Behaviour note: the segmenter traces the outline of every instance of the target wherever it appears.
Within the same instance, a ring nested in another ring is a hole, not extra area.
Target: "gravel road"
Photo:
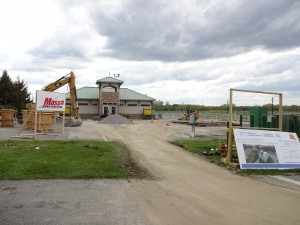
[[[43,180],[21,181],[0,181],[0,224],[122,224],[175,224],[207,224],[250,225],[254,224],[267,225],[280,224],[299,225],[300,217],[299,211],[300,205],[300,187],[296,184],[280,185],[271,178],[268,183],[262,178],[243,177],[225,169],[172,145],[168,141],[180,138],[188,138],[190,133],[190,126],[172,124],[162,120],[153,121],[135,121],[131,124],[103,124],[93,121],[85,121],[81,127],[65,129],[69,139],[87,139],[116,140],[124,142],[130,149],[136,161],[146,168],[155,176],[153,180]],[[207,137],[222,137],[225,133],[225,128],[220,127],[204,128],[196,127],[196,136]]]

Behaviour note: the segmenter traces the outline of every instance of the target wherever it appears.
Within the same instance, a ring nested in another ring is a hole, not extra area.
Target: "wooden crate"
[[[43,132],[47,132],[52,130],[54,125],[55,117],[55,112],[42,112],[38,113],[38,123],[37,130]]]
[[[30,110],[23,110],[22,113],[22,124],[24,128],[24,129],[28,129],[33,130],[34,128],[34,120],[35,114],[33,111],[30,116]]]
[[[10,109],[1,109],[0,111],[1,117],[1,121],[6,120],[14,120],[16,118],[15,111],[16,110]]]
[[[14,127],[14,122],[16,121],[12,120],[5,120],[3,121],[2,119],[1,123],[1,127],[7,128],[12,127]]]
[[[14,127],[15,122],[16,118],[16,114],[15,110],[11,109],[1,109],[0,112],[0,116],[1,120],[0,121],[1,127]]]
[[[54,112],[43,112],[39,114],[38,117],[38,121],[42,124],[54,124],[55,114]]]
[[[37,130],[43,132],[47,132],[52,130],[54,125],[55,119],[55,112],[38,112],[37,117]],[[26,110],[24,110],[23,113],[23,123],[25,123],[26,122],[26,124],[23,124],[24,129],[29,129],[34,130],[35,122],[35,112],[33,111],[29,118],[30,111]],[[26,120],[26,118],[28,118],[27,123]]]

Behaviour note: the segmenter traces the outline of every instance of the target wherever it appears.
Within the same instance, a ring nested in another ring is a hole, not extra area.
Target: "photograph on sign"
[[[298,138],[295,133],[283,132],[276,131],[256,130],[234,129],[234,134],[240,166],[243,169],[279,169],[300,168],[300,143]]]
[[[63,93],[53,92],[41,91],[37,91],[36,99],[36,107],[37,111],[65,111],[65,94]]]
[[[246,163],[279,163],[277,153],[274,145],[255,145],[243,144],[244,154],[245,152]]]

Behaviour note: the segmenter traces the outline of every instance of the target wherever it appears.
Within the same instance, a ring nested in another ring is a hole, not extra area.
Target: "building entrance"
[[[103,106],[103,110],[102,113],[103,111],[102,115],[104,116],[113,115],[111,114],[116,114],[117,112],[117,106],[109,105],[105,105],[107,106]]]
[[[109,115],[109,111],[108,107],[104,107],[104,116],[108,116]]]

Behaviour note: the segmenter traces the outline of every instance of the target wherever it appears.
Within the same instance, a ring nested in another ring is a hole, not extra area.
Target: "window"
[[[103,103],[103,105],[117,105],[117,103]]]
[[[127,106],[137,106],[137,104],[127,104]]]
[[[141,106],[150,106],[150,104],[141,104]]]

